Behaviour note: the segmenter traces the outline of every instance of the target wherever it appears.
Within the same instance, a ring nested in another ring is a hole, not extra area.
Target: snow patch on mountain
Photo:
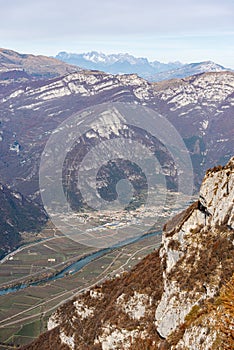
[[[231,71],[231,69],[226,68],[222,66],[211,61],[205,61],[203,62],[186,64],[181,67],[178,68],[173,70],[169,70],[165,72],[160,72],[154,75],[151,79],[151,81],[160,81],[173,79],[189,77],[189,76],[196,75],[207,72],[214,72]]]
[[[174,78],[182,78],[196,74],[207,72],[212,72],[228,70],[222,66],[211,61],[207,61],[195,63],[183,64],[180,62],[176,62],[162,63],[158,61],[150,61],[146,58],[139,57],[139,58],[133,56],[127,53],[113,54],[107,55],[101,52],[92,51],[92,52],[78,54],[72,53],[61,52],[55,57],[64,62],[77,65],[78,66],[87,69],[99,70],[114,74],[127,74],[136,73],[140,76],[150,81],[155,81],[168,80]]]

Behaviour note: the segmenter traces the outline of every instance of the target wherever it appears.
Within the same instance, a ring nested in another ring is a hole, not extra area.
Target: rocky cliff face
[[[38,199],[38,171],[41,154],[50,135],[61,123],[75,113],[91,106],[107,102],[124,102],[143,105],[158,112],[167,118],[178,131],[183,139],[189,151],[193,163],[196,185],[200,184],[206,169],[216,164],[225,164],[230,157],[233,146],[233,117],[234,72],[218,72],[202,74],[188,78],[152,84],[134,74],[128,75],[114,75],[91,71],[82,71],[47,80],[28,80],[27,76],[19,76],[15,78],[18,82],[7,85],[7,80],[0,81],[0,100],[1,106],[0,129],[0,150],[1,154],[0,165],[0,175],[3,181],[24,194]],[[144,117],[139,121],[144,127]],[[11,77],[14,81],[15,74]]]
[[[207,299],[214,298],[219,292],[220,288],[231,276],[234,271],[233,244],[234,213],[233,208],[234,191],[233,182],[234,158],[224,167],[217,167],[207,172],[201,187],[199,201],[193,205],[184,213],[167,224],[163,236],[163,245],[160,251],[160,256],[165,267],[163,275],[164,287],[164,292],[155,313],[157,331],[163,338],[167,338],[183,324],[189,314],[194,308],[198,310],[203,308]],[[209,332],[209,342],[198,347],[200,334],[197,338],[193,333],[189,336],[187,331],[182,341],[190,349],[209,349],[217,336],[217,331],[210,332],[210,324],[202,332]],[[174,348],[180,348],[180,344]]]
[[[234,193],[234,157],[226,166],[213,168],[207,172],[201,187],[199,199],[186,210],[173,218],[165,225],[161,248],[145,258],[131,272],[112,280],[107,281],[101,286],[97,286],[60,307],[48,322],[48,332],[44,334],[35,342],[23,349],[101,349],[105,350],[122,349],[171,349],[175,350],[190,349],[198,350],[221,349],[233,349],[234,339],[233,329],[234,311],[233,303],[234,299],[234,232],[234,213],[233,209]]]
[[[18,246],[21,242],[21,237],[20,233],[25,232],[31,232],[39,230],[47,221],[47,217],[45,212],[39,205],[34,203],[29,199],[22,196],[19,192],[13,191],[6,186],[0,183],[0,259],[7,253]]]

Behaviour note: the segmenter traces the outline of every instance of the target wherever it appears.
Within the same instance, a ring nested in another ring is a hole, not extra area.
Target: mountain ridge
[[[2,156],[1,176],[4,180],[24,194],[34,196],[38,189],[36,185],[37,169],[41,151],[52,130],[60,123],[74,113],[95,104],[115,101],[141,104],[163,114],[177,129],[184,141],[190,153],[193,163],[196,184],[201,181],[201,174],[213,164],[225,163],[231,155],[230,151],[233,147],[232,133],[233,129],[232,116],[233,105],[234,73],[230,72],[224,72],[206,73],[181,80],[176,80],[151,84],[136,75],[121,75],[115,76],[105,73],[89,71],[81,71],[50,80],[26,82],[22,85],[6,89],[4,83],[0,92],[5,93],[1,100],[2,109],[1,122],[1,138],[0,147]],[[30,138],[25,140],[25,133],[30,127]],[[18,171],[18,177],[14,176]]]
[[[41,55],[26,54],[22,54],[12,50],[0,48],[0,74],[6,73],[12,71],[12,70],[25,72],[31,76],[38,79],[39,78],[51,78],[80,70],[78,68],[67,64],[60,61],[54,58]]]
[[[233,257],[234,249],[234,209],[233,205],[234,193],[234,157],[224,166],[215,167],[208,170],[201,186],[199,199],[184,211],[175,217],[165,226],[160,249],[146,257],[131,271],[94,287],[60,307],[50,318],[48,324],[48,332],[43,334],[33,343],[22,348],[26,350],[44,350],[53,348],[71,350],[106,350],[123,349],[138,350],[169,349],[173,350],[190,349],[208,350],[231,349],[234,342],[233,333],[233,301],[234,291],[232,282],[234,278],[234,261]]]
[[[107,72],[113,74],[131,74],[135,73],[143,78],[153,82],[154,81],[168,80],[175,78],[182,78],[201,73],[215,71],[220,71],[231,70],[211,61],[206,61],[191,63],[186,63],[184,64],[178,61],[174,62],[164,63],[157,61],[150,61],[146,58],[141,57],[139,58],[133,56],[126,53],[120,54],[111,54],[107,55],[101,52],[91,51],[92,52],[77,54],[73,53],[64,52],[60,52],[54,57],[66,63],[73,64],[86,69],[95,69]]]
[[[225,164],[233,148],[233,120],[234,72],[224,72],[202,73],[191,77],[154,83],[150,83],[135,74],[123,75],[113,75],[97,71],[83,70],[56,77],[52,79],[38,79],[21,70],[16,70],[6,66],[5,70],[0,77],[0,100],[1,106],[0,129],[0,150],[1,154],[0,165],[0,174],[1,182],[9,186],[14,191],[18,192],[34,201],[41,203],[39,190],[38,173],[41,153],[51,133],[61,123],[73,114],[93,105],[109,102],[120,102],[146,106],[166,117],[178,131],[183,139],[193,162],[195,185],[199,185],[205,170],[214,164]],[[113,135],[117,131],[113,130]]]
[[[234,73],[230,71],[203,73],[180,79],[150,83],[136,74],[115,75],[97,71],[80,70],[69,73],[65,70],[65,75],[55,69],[57,75],[52,77],[38,71],[37,65],[32,64],[28,73],[21,68],[5,62],[0,75],[0,101],[1,105],[0,128],[0,179],[9,193],[9,199],[27,197],[31,209],[35,201],[40,203],[38,172],[41,154],[49,137],[54,130],[69,117],[97,104],[119,102],[147,107],[163,115],[178,131],[185,143],[192,160],[196,185],[200,184],[205,170],[213,164],[225,164],[233,149],[233,129]],[[202,302],[194,305],[194,293],[216,298],[213,292],[223,284],[226,276],[230,281],[233,248],[231,235],[233,228],[231,220],[232,209],[227,204],[233,184],[231,177],[233,167],[229,165],[214,169],[208,173],[205,181],[208,185],[202,187],[200,199],[178,219],[178,228],[172,219],[172,230],[167,226],[165,230],[163,249],[142,262],[140,273],[142,279],[135,288],[137,271],[107,285],[104,289],[107,296],[105,306],[110,306],[107,316],[97,309],[101,329],[90,349],[100,349],[100,343],[105,344],[106,349],[118,347],[115,343],[124,339],[128,343],[130,337],[138,342],[131,345],[132,349],[143,350],[145,345],[154,349],[156,342],[165,347],[169,344],[179,350],[179,345],[189,347],[191,340],[197,346],[194,333],[201,342],[199,327],[193,324],[193,316],[205,311]],[[200,290],[190,290],[195,281],[187,274],[184,282],[173,285],[172,281],[181,275],[178,266],[180,260],[196,274],[198,270],[192,270],[191,261],[187,261],[185,252],[189,251],[192,262],[196,257],[190,247],[203,259],[197,266],[200,272],[204,269],[203,286],[199,285]],[[71,303],[69,307],[71,312],[77,311],[81,317],[93,311],[94,295],[100,296],[98,289],[75,304]],[[64,331],[56,326],[51,332],[65,350],[73,343],[70,334],[72,328],[67,327]],[[177,316],[172,316],[170,307],[164,307],[165,304],[175,306],[173,296],[177,292],[183,296],[185,291],[189,302],[184,309],[185,298],[178,298],[179,307]],[[84,322],[87,322],[87,342],[95,338],[92,318],[86,320],[84,316]],[[113,124],[101,140],[121,134],[120,130]],[[145,338],[141,321],[142,310],[145,310],[149,340]],[[94,127],[91,131],[92,140],[86,143],[87,148],[93,145],[100,135]],[[166,157],[164,176],[176,171]],[[209,239],[211,249],[207,257],[204,251],[194,249],[205,245]],[[150,145],[149,135],[143,132],[137,140],[146,142]],[[4,248],[6,252],[15,248],[19,241],[10,245],[9,239]],[[213,275],[209,275],[209,262],[213,265],[218,281]],[[180,321],[183,329],[187,315],[190,320],[184,334],[180,328]],[[153,331],[155,322],[163,340]],[[206,317],[202,320],[207,336],[210,331],[205,326]],[[151,305],[160,306],[157,315]],[[129,325],[127,330],[122,327],[122,320]],[[219,270],[219,261],[223,262],[223,271]],[[153,281],[161,279],[156,289]],[[101,320],[108,321],[108,316],[111,322],[103,325]],[[5,201],[1,208],[10,208]],[[173,329],[166,327],[169,319]],[[117,287],[121,287],[122,295],[118,294]],[[187,230],[187,237],[183,237],[183,230]],[[117,314],[118,329],[114,322]],[[169,284],[168,294],[163,292]],[[7,215],[0,221],[7,222]],[[159,157],[167,154],[161,151]],[[32,218],[29,213],[25,220]],[[51,327],[56,320],[51,319]],[[214,328],[211,333],[213,338],[215,333]],[[178,275],[173,269],[177,266]],[[140,122],[144,127],[144,118]],[[220,198],[221,207],[216,198]],[[131,285],[131,292],[126,286]],[[87,344],[82,348],[88,350]],[[98,303],[102,306],[102,298]],[[18,227],[13,219],[12,223]],[[113,311],[112,317],[109,310]]]

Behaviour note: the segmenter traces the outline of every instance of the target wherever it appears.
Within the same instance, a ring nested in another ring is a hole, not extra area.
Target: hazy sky
[[[212,60],[225,66],[234,68],[234,0],[134,0],[42,0],[38,1],[32,0],[0,0],[1,19],[0,24],[0,47],[7,48],[26,53],[54,55],[60,51],[77,52],[85,52],[93,50],[101,51],[105,53],[125,52],[154,60],[191,62],[205,60]]]

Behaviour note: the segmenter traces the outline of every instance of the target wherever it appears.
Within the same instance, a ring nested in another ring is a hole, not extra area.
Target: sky
[[[157,60],[162,62],[179,61],[186,63],[211,60],[230,68],[234,68],[234,0],[101,0],[42,0],[38,1],[32,0],[0,0],[1,17],[0,26],[0,47],[14,50],[23,53],[42,54],[52,56],[61,51],[80,53],[94,50],[106,53],[128,53],[140,57],[147,57],[150,61]]]

